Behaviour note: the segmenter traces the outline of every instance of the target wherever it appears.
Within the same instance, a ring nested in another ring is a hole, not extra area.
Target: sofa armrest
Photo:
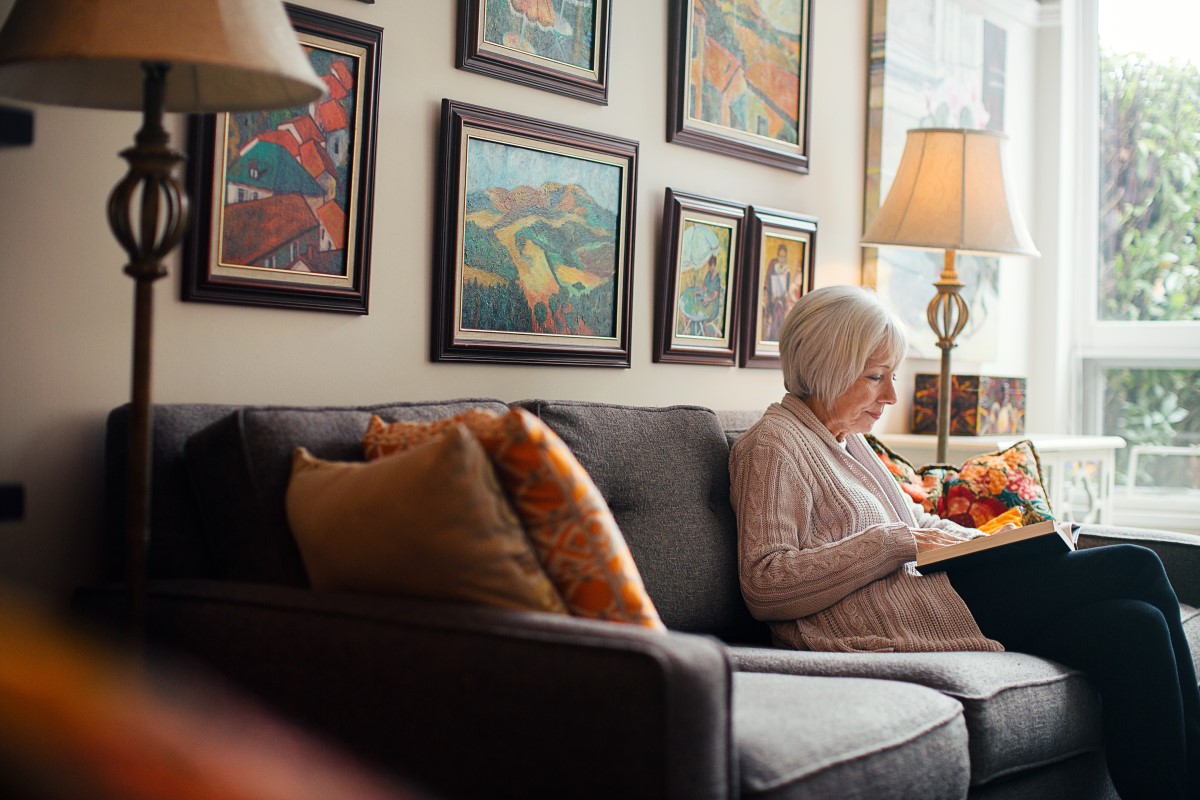
[[[1088,524],[1081,527],[1078,541],[1080,547],[1087,547],[1123,543],[1139,544],[1155,550],[1163,561],[1165,568],[1180,601],[1191,606],[1200,606],[1200,537],[1181,533],[1135,528]]]
[[[399,598],[213,581],[163,581],[150,585],[147,631],[150,647],[188,656],[249,691],[286,716],[317,731],[377,767],[443,797],[505,796],[725,798],[735,795],[736,767],[730,715],[731,679],[725,648],[709,638],[533,612],[520,612]],[[120,609],[123,598],[118,589],[81,591],[77,605]]]

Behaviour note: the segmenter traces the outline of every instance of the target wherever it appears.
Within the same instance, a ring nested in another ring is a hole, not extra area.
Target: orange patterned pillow
[[[436,436],[454,424],[462,424],[477,437],[492,460],[498,476],[535,549],[543,567],[573,615],[629,623],[660,630],[665,628],[646,592],[632,555],[603,497],[587,473],[562,440],[539,419],[523,409],[515,409],[503,416],[475,408],[449,419],[428,423],[402,422],[386,423],[377,417],[372,419],[362,442],[368,460],[411,447]]]

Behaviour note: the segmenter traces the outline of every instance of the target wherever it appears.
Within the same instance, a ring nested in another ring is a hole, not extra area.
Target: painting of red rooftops
[[[809,172],[809,97],[811,54],[812,0],[670,0],[670,62],[668,100],[668,141],[804,173]]]
[[[270,111],[193,116],[189,125],[189,194],[195,202],[184,258],[183,299],[367,314],[376,122],[382,29],[361,22],[288,5],[288,14],[303,49],[327,89],[323,97],[306,105]]]

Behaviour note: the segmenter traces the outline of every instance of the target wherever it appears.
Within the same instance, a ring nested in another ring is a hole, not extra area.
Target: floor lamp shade
[[[970,309],[960,293],[963,286],[955,267],[956,252],[990,255],[1039,256],[1016,203],[1007,171],[1005,148],[1008,138],[1000,132],[966,129],[916,129],[908,131],[905,148],[887,197],[863,235],[862,244],[897,246],[944,250],[943,272],[934,283],[937,293],[927,308],[927,318],[941,350],[937,436],[937,461],[946,461],[950,420],[951,390],[950,352],[968,319]]]
[[[321,96],[324,87],[299,45],[282,4],[277,0],[17,0],[0,32],[0,96],[64,106],[142,110],[143,62],[171,64],[164,99],[165,111],[192,112],[241,111],[299,106]]]
[[[910,129],[901,160],[887,197],[863,237],[862,244],[916,247],[993,255],[1004,254],[1039,256],[1014,198],[1006,162],[1006,135],[993,131],[961,129]]]
[[[162,124],[164,112],[233,112],[301,106],[324,95],[325,88],[302,49],[280,0],[17,0],[0,30],[0,96],[64,106],[143,111],[143,123],[133,146],[121,152],[130,169],[108,197],[108,220],[114,236],[130,258],[123,270],[135,281],[128,481],[129,493],[126,515],[129,630],[138,643],[145,627],[146,570],[149,539],[152,410],[151,389],[153,282],[167,274],[163,261],[181,240],[188,220],[188,199],[174,171],[184,157],[169,148],[169,137]]]

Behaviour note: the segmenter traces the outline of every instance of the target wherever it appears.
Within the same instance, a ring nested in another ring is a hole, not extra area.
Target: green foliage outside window
[[[1115,55],[1101,51],[1100,199],[1100,320],[1157,321],[1200,321],[1200,114],[1200,69],[1189,63],[1156,63],[1138,54]]]
[[[1148,323],[1200,321],[1200,69],[1189,63],[1157,63],[1141,55],[1100,52],[1100,228],[1099,319]],[[1132,445],[1200,445],[1200,369],[1120,369],[1104,370],[1104,431],[1122,436]],[[1183,456],[1140,459],[1138,485],[1200,489],[1200,458]],[[1120,468],[1124,472],[1130,450],[1121,453]]]
[[[1104,371],[1104,389],[1103,428],[1105,432],[1122,436],[1127,442],[1127,448],[1118,452],[1118,481],[1125,482],[1132,448],[1138,445],[1200,446],[1200,414],[1193,411],[1200,408],[1200,370],[1117,368]],[[1200,490],[1200,455],[1180,453],[1173,455],[1146,456],[1139,459],[1136,485],[1160,488],[1185,488]]]

